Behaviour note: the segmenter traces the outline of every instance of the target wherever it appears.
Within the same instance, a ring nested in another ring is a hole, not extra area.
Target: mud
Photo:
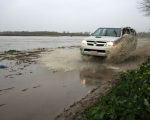
[[[29,50],[23,51],[11,50],[3,52],[0,52],[0,61],[5,60],[13,60],[17,61],[18,64],[25,63],[32,63],[36,61],[33,59],[37,59],[38,58],[40,53],[47,51],[49,50],[44,48],[38,48],[40,49]]]
[[[137,38],[135,36],[129,35],[124,35],[123,37],[119,39],[117,43],[115,43],[115,44],[111,49],[110,47],[110,51],[107,57],[107,61],[113,62],[116,63],[122,62],[129,57],[132,52],[136,49],[137,43]]]

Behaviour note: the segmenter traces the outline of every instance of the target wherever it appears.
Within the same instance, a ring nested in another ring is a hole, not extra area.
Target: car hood
[[[121,37],[114,37],[102,36],[98,37],[94,36],[92,36],[85,38],[86,41],[90,40],[88,41],[103,41],[107,42],[111,41],[112,42],[117,40]]]

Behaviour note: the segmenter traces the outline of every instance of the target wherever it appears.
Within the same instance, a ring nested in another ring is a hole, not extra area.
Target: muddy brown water
[[[79,48],[74,47],[64,48],[59,48],[52,51],[43,53],[39,59],[38,58],[38,63],[34,63],[30,64],[23,63],[19,65],[16,65],[16,61],[6,60],[1,61],[1,64],[5,64],[9,67],[5,69],[0,69],[0,119],[3,120],[53,120],[55,116],[62,112],[66,108],[75,102],[79,100],[85,96],[96,87],[101,85],[101,80],[108,79],[106,80],[112,79],[113,75],[116,71],[120,71],[128,69],[136,68],[140,63],[142,63],[147,56],[150,55],[150,46],[149,48],[150,43],[149,39],[142,39],[142,41],[139,41],[137,50],[133,53],[131,55],[128,59],[123,62],[117,64],[109,63],[105,62],[104,59],[99,58],[95,57],[89,57],[84,60],[80,54]]]
[[[84,97],[86,95],[94,88],[101,83],[100,79],[104,79],[104,73],[97,75],[97,72],[103,72],[104,67],[101,67],[101,70],[93,68],[91,70],[90,68],[86,69],[79,70],[75,69],[70,71],[64,72],[66,71],[55,71],[49,70],[42,64],[33,64],[24,68],[23,70],[19,69],[24,65],[15,66],[15,60],[10,63],[11,62],[7,60],[3,62],[8,64],[7,65],[11,66],[12,69],[7,68],[7,69],[0,70],[0,89],[1,87],[0,94],[0,119],[5,120],[53,120],[55,116],[62,112],[62,111],[70,105]],[[107,79],[111,79],[110,75],[114,72],[110,70],[107,74],[108,74],[109,78]],[[106,70],[105,73],[106,75]]]

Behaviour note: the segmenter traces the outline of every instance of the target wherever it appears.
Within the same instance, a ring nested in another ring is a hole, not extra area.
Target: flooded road
[[[131,55],[128,59],[123,62],[115,64],[106,62],[105,59],[98,57],[89,57],[83,58],[80,54],[79,47],[73,47],[69,46],[60,48],[52,48],[44,52],[40,53],[40,57],[37,57],[35,61],[27,60],[28,54],[25,58],[17,57],[17,59],[12,60],[4,59],[6,60],[1,59],[0,63],[9,67],[5,69],[0,69],[0,119],[5,120],[53,120],[56,116],[67,108],[75,102],[80,100],[83,98],[95,88],[98,87],[103,87],[104,83],[113,79],[114,75],[119,71],[136,68],[139,64],[143,62],[146,57],[150,55],[150,43],[149,39],[143,39],[138,41],[138,46],[137,50],[133,53]],[[27,59],[25,62],[24,59]]]

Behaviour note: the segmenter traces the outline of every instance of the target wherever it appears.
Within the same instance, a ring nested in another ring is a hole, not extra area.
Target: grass
[[[139,68],[134,70],[130,70],[126,72],[121,73],[119,82],[104,96],[97,101],[94,105],[89,108],[86,109],[84,113],[84,115],[87,120],[150,120],[150,58],[148,58],[147,61],[142,64]]]
[[[19,51],[15,50],[9,50],[4,52],[6,53],[4,54],[13,54]]]

